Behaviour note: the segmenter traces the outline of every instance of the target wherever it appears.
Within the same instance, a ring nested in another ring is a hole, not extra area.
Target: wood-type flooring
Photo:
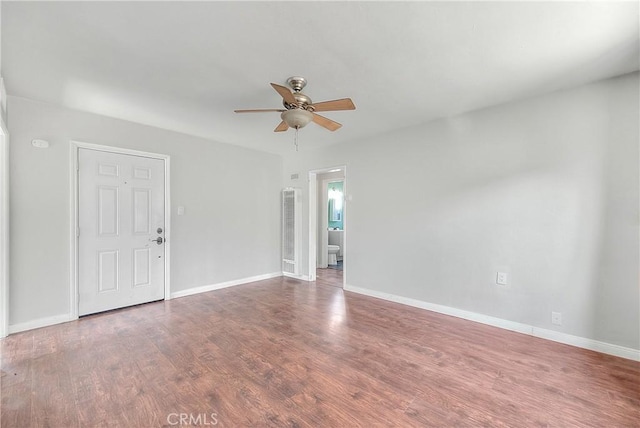
[[[86,317],[72,322],[15,334],[1,340],[1,427],[155,427],[159,426],[352,427],[544,426],[637,427],[640,422],[640,363],[527,336],[484,325],[343,291],[338,284],[321,275],[315,284],[282,277]]]

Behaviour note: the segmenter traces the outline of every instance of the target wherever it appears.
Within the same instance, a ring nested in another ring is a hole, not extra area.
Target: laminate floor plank
[[[1,340],[0,419],[1,427],[137,427],[176,426],[180,417],[187,417],[190,426],[255,427],[293,427],[552,426],[640,427],[640,363],[568,346],[476,323],[343,291],[341,270],[319,268],[315,284],[282,277],[86,317],[73,322],[16,334]]]

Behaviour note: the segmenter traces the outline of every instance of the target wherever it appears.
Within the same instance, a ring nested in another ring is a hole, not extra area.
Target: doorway
[[[170,298],[168,279],[169,253],[169,203],[168,156],[75,142],[72,146],[75,169],[73,231],[74,274],[72,280],[72,313],[74,317]]]
[[[346,242],[347,227],[346,202],[346,166],[309,171],[309,280],[334,286],[342,287],[346,284],[347,264],[348,260]],[[329,247],[330,238],[332,247]]]

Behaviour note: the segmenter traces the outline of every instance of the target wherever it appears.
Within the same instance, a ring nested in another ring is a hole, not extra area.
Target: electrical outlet
[[[496,280],[496,284],[506,286],[508,285],[508,273],[504,272],[497,272]]]
[[[562,325],[562,314],[559,312],[552,312],[551,314],[551,318],[552,324],[557,325]]]

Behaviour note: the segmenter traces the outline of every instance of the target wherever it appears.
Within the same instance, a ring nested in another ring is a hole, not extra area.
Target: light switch
[[[184,215],[185,211],[185,210],[184,206],[178,206],[177,209],[177,215],[181,216]]]
[[[508,273],[504,272],[498,272],[497,275],[496,279],[496,283],[499,285],[508,285]]]

